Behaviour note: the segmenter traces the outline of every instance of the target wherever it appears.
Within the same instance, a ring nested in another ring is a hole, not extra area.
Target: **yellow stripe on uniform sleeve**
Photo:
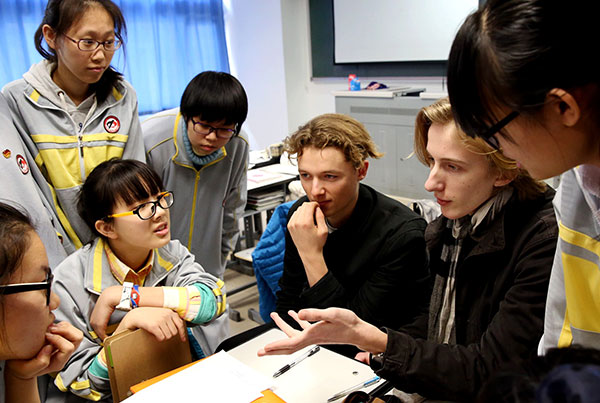
[[[221,315],[226,309],[226,294],[222,289],[225,283],[221,280],[217,278],[217,288],[212,289],[213,294],[217,297],[217,316]]]

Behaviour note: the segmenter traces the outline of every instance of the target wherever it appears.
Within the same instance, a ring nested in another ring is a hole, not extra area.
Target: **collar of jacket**
[[[488,223],[487,228],[479,228],[479,235],[472,236],[470,235],[466,238],[470,238],[476,242],[475,247],[469,252],[468,256],[471,256],[496,252],[504,249],[506,244],[504,223],[506,213],[514,204],[516,200],[515,192],[509,201],[491,223]],[[439,249],[446,232],[451,229],[446,228],[448,219],[442,215],[427,225],[425,232],[425,239],[427,244],[428,250],[435,251]]]
[[[24,90],[24,96],[37,106],[44,108],[49,108],[59,110],[64,110],[53,103],[45,97],[44,97],[30,84],[28,83]],[[127,95],[127,88],[122,84],[120,89],[113,87],[111,94],[102,104],[98,105],[94,115],[101,113],[105,110],[114,106],[120,102]]]
[[[85,263],[86,266],[84,280],[84,285],[87,290],[96,294],[100,294],[108,287],[115,285],[118,281],[113,276],[110,270],[108,259],[104,251],[104,241],[100,236],[89,245],[83,248],[89,248],[87,259]],[[153,265],[152,269],[146,278],[144,286],[149,287],[155,286],[166,277],[169,273],[178,263],[179,259],[171,254],[168,250],[168,244],[160,249],[155,249]]]
[[[175,152],[171,159],[175,164],[188,168],[196,170],[193,164],[190,160],[186,153],[185,148],[182,137],[179,132],[180,127],[181,127],[180,123],[183,118],[180,111],[178,112],[174,122],[173,131],[173,141],[175,148]],[[203,166],[201,170],[207,167],[215,164],[224,159],[227,155],[227,151],[225,145],[221,149],[223,153],[221,157]]]
[[[518,214],[522,218],[531,218],[531,215],[538,211],[541,206],[552,201],[555,194],[554,190],[548,187],[546,191],[538,197],[532,200],[520,201],[517,196],[517,192],[514,192],[511,198],[492,223],[488,224],[488,227],[484,233],[471,238],[477,243],[468,256],[472,256],[500,251],[504,249],[506,244],[505,231],[505,223],[507,212],[512,217]],[[436,251],[440,247],[447,219],[442,215],[428,225],[425,231],[425,238],[427,245],[428,251]]]

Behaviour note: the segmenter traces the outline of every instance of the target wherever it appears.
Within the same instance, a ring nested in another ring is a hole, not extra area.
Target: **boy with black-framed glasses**
[[[241,128],[247,116],[248,104],[246,93],[240,82],[230,74],[222,72],[207,71],[199,74],[190,81],[182,96],[180,107],[162,112],[150,117],[143,122],[142,126],[147,162],[161,177],[166,188],[178,195],[172,210],[172,236],[186,246],[208,273],[223,279],[228,256],[234,250],[239,234],[238,220],[244,212],[247,196],[247,171],[249,147],[248,141]],[[226,314],[216,320],[220,325],[212,325],[210,330],[214,338],[223,340],[229,336],[229,324]]]
[[[142,128],[148,164],[161,176],[166,188],[171,190],[178,196],[171,213],[173,220],[172,235],[187,247],[208,272],[223,279],[227,256],[233,251],[239,232],[237,218],[241,217],[246,203],[246,176],[249,146],[247,140],[241,131],[241,127],[247,117],[248,105],[246,93],[240,82],[235,77],[223,72],[207,71],[199,74],[190,81],[183,94],[180,107],[159,113],[143,121]]]

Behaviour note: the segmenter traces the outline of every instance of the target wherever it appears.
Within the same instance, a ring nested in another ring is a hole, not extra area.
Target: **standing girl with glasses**
[[[160,341],[175,337],[186,338],[186,324],[192,326],[190,342],[199,355],[212,353],[219,342],[206,337],[204,327],[194,325],[210,323],[224,312],[226,304],[222,281],[205,272],[188,250],[177,241],[171,241],[169,208],[173,205],[173,193],[164,190],[160,177],[148,166],[140,161],[113,159],[100,164],[89,175],[82,187],[78,203],[79,214],[97,236],[95,240],[65,259],[55,270],[55,290],[63,302],[56,314],[59,319],[68,320],[84,332],[84,340],[74,355],[49,386],[47,402],[69,401],[90,399],[99,400],[111,399],[106,359],[102,343],[108,334],[141,328],[151,333]]]
[[[15,208],[0,202],[0,282],[0,402],[39,402],[37,376],[60,370],[82,340],[82,333],[67,322],[55,323],[53,311],[59,306],[59,298],[51,291],[52,277],[44,246],[35,231],[29,218]]]
[[[37,163],[31,169],[47,200],[54,206],[62,225],[75,246],[79,247],[92,239],[92,235],[76,212],[76,199],[79,189],[87,176],[96,165],[113,157],[145,160],[135,91],[111,65],[113,55],[124,45],[123,38],[126,31],[125,20],[119,8],[110,0],[49,0],[44,17],[34,36],[36,48],[45,60],[33,65],[23,78],[6,85],[2,91],[9,105],[13,120],[30,154],[28,159]]]
[[[548,292],[542,346],[544,351],[553,347],[566,347],[576,344],[596,348],[600,347],[600,195],[600,87],[599,64],[595,54],[600,35],[597,25],[600,3],[596,1],[575,0],[567,2],[556,0],[491,0],[467,18],[458,32],[451,49],[448,66],[448,89],[457,123],[471,136],[493,137],[506,155],[516,160],[536,178],[543,179],[562,174],[560,187],[554,202],[559,224],[559,238]]]

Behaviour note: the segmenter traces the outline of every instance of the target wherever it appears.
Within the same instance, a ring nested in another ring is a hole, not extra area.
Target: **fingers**
[[[331,316],[330,314],[326,314],[326,310],[320,309],[308,308],[310,309],[303,309],[299,311],[297,315],[299,319],[305,321],[314,322],[324,320],[328,320]]]
[[[172,312],[172,315],[168,315],[165,321],[161,323],[159,327],[162,333],[162,339],[156,338],[160,341],[167,340],[179,334],[181,341],[186,341],[185,334],[186,336],[186,331],[185,326],[183,321],[176,313]]]
[[[311,325],[311,323],[307,321],[303,320],[300,319],[295,311],[290,310],[288,313],[302,328],[303,329],[308,329]]]
[[[289,339],[285,339],[283,340],[279,340],[268,344],[258,351],[257,356],[276,355],[285,355],[290,354],[299,350],[306,346],[300,343],[299,340]]]
[[[279,316],[276,312],[272,312],[270,316],[274,321],[277,326],[288,336],[291,337],[299,332],[299,331],[295,329],[292,327]],[[294,311],[289,311],[288,314],[289,314]]]
[[[320,229],[324,229],[328,230],[326,224],[325,217],[322,211],[318,206],[315,211],[315,220],[318,228]]]
[[[50,333],[61,336],[75,346],[75,349],[77,349],[83,339],[83,332],[67,322],[60,322],[49,327]]]
[[[178,314],[167,308],[143,307],[131,311],[124,317],[122,324],[127,318],[127,328],[132,330],[136,328],[141,328],[152,334],[158,341],[163,341],[171,338],[177,335],[184,341],[186,340],[186,333],[185,324]]]
[[[46,340],[50,343],[54,350],[43,373],[53,372],[61,370],[70,357],[75,351],[81,340],[80,340],[75,344],[69,340],[62,336],[57,334],[47,333],[46,336]]]
[[[101,340],[104,340],[106,337],[106,329],[108,321],[112,312],[105,312],[100,305],[96,305],[94,309],[90,318],[90,323],[94,331]]]
[[[314,202],[305,202],[294,212],[288,224],[288,228],[293,227],[293,228],[306,227],[314,227],[315,223],[315,210],[318,209],[318,203]]]
[[[367,352],[362,351],[358,353],[357,353],[355,357],[355,359],[368,365],[370,364],[370,354]]]

